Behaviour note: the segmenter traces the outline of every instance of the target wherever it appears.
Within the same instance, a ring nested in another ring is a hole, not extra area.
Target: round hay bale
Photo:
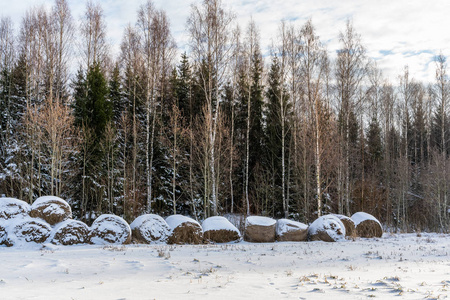
[[[132,232],[132,236],[135,241],[139,243],[146,243],[148,244],[158,242],[166,242],[171,230],[169,226],[165,220],[161,217],[157,215],[153,214],[145,214],[135,219],[130,225]]]
[[[37,243],[41,243],[45,242],[48,238],[51,232],[51,228],[49,224],[42,220],[27,217],[25,218],[19,218],[11,221],[7,226],[7,237],[5,243],[8,247],[27,243],[32,242]]]
[[[105,214],[100,216],[93,222],[89,236],[89,240],[91,244],[105,245],[110,244],[129,244],[131,241],[131,229],[127,222],[121,217],[109,214]]]
[[[239,241],[241,236],[239,230],[229,221],[224,217],[219,216],[216,216],[205,219],[202,224],[203,230],[203,235],[206,240],[216,243],[227,243],[232,242]]]
[[[306,241],[307,239],[308,225],[298,222],[286,219],[281,219],[277,221],[276,231],[277,241]]]
[[[276,237],[276,221],[272,218],[257,216],[249,216],[246,220],[245,232],[244,236],[244,240],[250,242],[260,243],[264,242],[268,243],[270,242],[274,242]]]
[[[326,215],[318,218],[309,226],[308,231],[308,240],[313,241],[317,241],[334,242],[345,239],[345,227],[343,223],[336,217],[332,215]]]
[[[3,245],[5,243],[7,236],[6,228],[3,222],[1,220],[0,222],[0,245]]]
[[[383,231],[381,224],[375,217],[367,213],[363,212],[358,212],[354,214],[351,217],[354,222],[356,227],[356,232],[357,236],[367,238],[382,237]]]
[[[66,220],[72,218],[72,213],[70,205],[64,200],[58,197],[54,196],[43,196],[35,200],[31,206],[30,216],[34,218],[40,218],[44,220],[51,225],[54,225],[61,222]]]
[[[17,217],[23,217],[21,218],[28,216],[29,213],[31,209],[29,204],[21,200],[20,200],[13,198],[0,198],[0,219],[4,219],[6,220]]]
[[[356,235],[356,229],[354,221],[349,217],[343,215],[337,214],[335,214],[333,215],[340,219],[340,221],[344,224],[346,233],[345,237],[355,237]]]
[[[75,220],[70,219],[60,223],[52,230],[49,240],[54,244],[61,245],[66,245],[83,244],[87,242],[89,233],[89,227],[85,223]]]
[[[166,218],[167,223],[171,229],[171,233],[167,240],[168,244],[203,244],[203,233],[202,228],[198,222],[191,218],[185,216],[179,215],[173,215]]]

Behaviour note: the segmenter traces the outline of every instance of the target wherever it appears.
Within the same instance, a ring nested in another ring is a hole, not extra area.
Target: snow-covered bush
[[[306,241],[307,239],[308,225],[298,222],[286,219],[281,219],[277,221],[276,229],[277,241]]]
[[[308,239],[311,241],[319,241],[334,242],[339,241],[345,239],[345,233],[346,233],[344,224],[340,220],[340,219],[335,216],[331,215],[326,215],[318,218],[309,226],[308,231]]]
[[[166,242],[171,230],[169,226],[165,220],[161,217],[157,215],[153,214],[145,214],[135,219],[130,225],[132,232],[133,240],[136,240],[137,242],[144,243]]]
[[[53,229],[50,235],[49,240],[51,242],[58,245],[67,245],[82,244],[88,242],[89,228],[85,223],[70,219],[57,224]]]
[[[336,214],[333,215],[340,219],[340,221],[344,224],[346,232],[345,236],[348,237],[354,237],[356,234],[356,229],[354,221],[351,218],[344,215]]]
[[[31,209],[29,204],[21,200],[20,200],[13,198],[0,198],[0,219],[5,219],[5,220],[17,217],[27,217]]]
[[[103,245],[108,244],[127,244],[131,242],[131,229],[127,222],[121,217],[109,214],[105,214],[100,216],[93,222],[89,236],[90,243],[95,244]]]
[[[2,220],[0,220],[0,245],[3,245],[4,244],[7,237],[7,234],[6,229],[4,225],[4,221]]]
[[[198,222],[191,218],[185,216],[179,215],[173,215],[166,218],[167,223],[171,229],[171,233],[168,239],[168,244],[199,244],[203,243],[203,233],[202,228]]]
[[[212,242],[219,243],[226,243],[240,240],[240,233],[238,229],[229,221],[224,217],[219,216],[216,216],[205,219],[202,224],[204,238]]]
[[[28,217],[20,218],[11,219],[6,222],[6,228],[7,236],[4,243],[8,246],[23,245],[23,244],[32,242],[37,243],[42,243],[46,241],[50,234],[51,228],[49,224],[42,220]]]
[[[354,222],[356,227],[356,232],[357,236],[368,238],[381,237],[383,233],[383,230],[380,222],[373,216],[367,213],[363,212],[358,212],[354,214],[351,217]]]
[[[276,221],[271,218],[259,216],[249,216],[246,220],[245,229],[244,240],[250,242],[274,242],[276,235]]]
[[[35,200],[31,206],[30,216],[36,218],[40,218],[44,220],[51,225],[54,225],[73,217],[70,205],[64,200],[58,197],[54,196],[43,196]]]

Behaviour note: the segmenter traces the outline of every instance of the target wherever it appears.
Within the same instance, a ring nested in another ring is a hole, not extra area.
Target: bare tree
[[[204,118],[208,139],[208,147],[206,148],[209,152],[208,164],[210,169],[208,177],[211,185],[210,191],[213,208],[213,213],[217,216],[218,210],[216,171],[217,146],[216,141],[218,130],[218,124],[220,109],[220,92],[225,80],[231,57],[232,59],[233,47],[231,40],[231,27],[234,15],[223,8],[220,0],[204,0],[201,6],[192,5],[191,13],[188,19],[188,28],[190,35],[190,44],[194,63],[198,65],[205,64],[206,68],[199,67],[202,82],[201,86],[206,98],[207,105],[205,113],[208,115]]]

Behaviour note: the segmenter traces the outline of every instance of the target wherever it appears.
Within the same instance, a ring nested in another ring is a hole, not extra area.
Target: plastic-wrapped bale
[[[229,221],[224,217],[219,216],[216,216],[205,219],[202,223],[203,231],[203,235],[206,240],[216,243],[226,243],[230,242],[239,241],[241,236],[239,230]]]
[[[23,217],[21,218],[28,216],[29,213],[31,209],[29,204],[21,200],[20,200],[13,198],[0,198],[0,219],[4,219],[6,220],[17,217]]]
[[[72,213],[70,205],[64,200],[58,197],[54,196],[43,196],[35,200],[31,206],[30,216],[36,218],[40,218],[44,220],[51,225],[54,225],[61,222],[66,220],[72,218]]]
[[[339,241],[345,239],[345,235],[346,233],[344,224],[340,220],[340,219],[335,216],[331,215],[326,215],[318,218],[309,226],[308,231],[308,240],[313,241],[317,241],[334,242]]]
[[[306,241],[307,239],[308,225],[298,222],[286,219],[281,219],[277,221],[276,229],[277,241]]]
[[[351,218],[354,222],[356,227],[356,232],[357,236],[367,238],[382,237],[383,231],[381,224],[375,217],[367,213],[363,212],[358,212],[353,214]]]
[[[62,222],[57,225],[52,231],[50,235],[49,242],[50,240],[53,244],[62,245],[67,245],[82,244],[87,243],[89,234],[89,227],[84,223],[80,221],[70,219]]]
[[[135,219],[130,225],[132,232],[133,240],[139,243],[148,243],[146,244],[155,243],[162,243],[166,242],[171,230],[169,226],[165,220],[161,217],[157,215],[153,214],[145,214]]]
[[[37,243],[41,243],[45,242],[48,238],[51,232],[51,228],[49,224],[44,221],[40,219],[36,219],[28,217],[23,218],[18,218],[8,221],[6,228],[7,235],[5,243],[8,247],[17,245],[21,245],[32,242]]]
[[[257,216],[249,216],[246,220],[245,229],[244,240],[250,242],[254,242],[258,243],[263,242],[274,242],[276,237],[276,221],[272,218]]]
[[[166,218],[167,223],[171,229],[171,233],[167,241],[170,244],[203,244],[203,233],[202,228],[198,222],[191,218],[185,216],[179,215],[173,215]]]
[[[356,227],[354,222],[351,218],[344,215],[336,214],[333,215],[340,219],[340,221],[344,224],[346,233],[345,236],[348,237],[352,237],[356,236]]]
[[[128,223],[121,217],[109,214],[105,214],[98,217],[93,223],[90,230],[89,239],[90,243],[95,244],[101,245],[116,244],[129,244],[131,241],[131,229]]]

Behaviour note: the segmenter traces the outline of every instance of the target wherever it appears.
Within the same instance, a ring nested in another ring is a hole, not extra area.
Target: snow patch
[[[195,220],[189,217],[188,217],[181,215],[172,215],[168,217],[165,220],[169,226],[172,230],[184,223],[192,223],[196,224],[200,227],[201,227],[199,223]]]
[[[356,226],[362,222],[366,220],[372,220],[377,222],[381,227],[381,224],[375,217],[370,214],[363,212],[357,212],[351,216],[351,219],[354,221],[355,225]]]
[[[268,217],[256,216],[248,216],[246,220],[246,227],[251,226],[273,226],[276,224],[276,220],[273,219]]]
[[[287,219],[281,219],[277,221],[276,232],[278,236],[281,236],[289,232],[293,231],[304,230],[308,229],[308,225],[304,224],[303,223]]]
[[[205,219],[202,223],[203,232],[215,230],[226,230],[236,232],[240,234],[238,229],[229,221],[224,217],[219,216],[216,216]]]
[[[16,199],[17,198],[0,198],[0,219],[7,219],[17,217],[24,217],[28,215],[31,209],[30,205],[24,201]]]

